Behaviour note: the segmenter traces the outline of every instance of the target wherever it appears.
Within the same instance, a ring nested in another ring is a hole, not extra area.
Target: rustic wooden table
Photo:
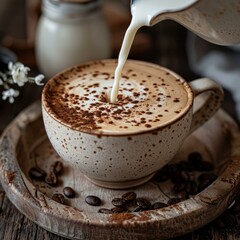
[[[144,54],[132,53],[131,58],[141,59],[157,63],[170,68],[177,72],[188,80],[194,79],[196,77],[194,73],[192,73],[188,66],[185,46],[186,32],[183,28],[176,24],[172,23],[167,23],[152,29],[147,32],[151,43],[151,45],[144,48],[148,50]],[[8,199],[0,184],[0,239],[5,240],[22,240],[43,239],[62,240],[66,238],[57,236],[43,229],[32,222],[19,212],[16,208]],[[186,235],[177,238],[174,240],[179,240],[183,239],[188,240],[206,239],[229,240],[235,240],[240,239],[240,200],[236,200],[235,206],[228,210],[213,222],[202,228]],[[0,134],[13,118],[27,106],[36,100],[40,98],[41,88],[35,86],[31,86],[24,89],[17,101],[12,105],[0,99]],[[223,107],[233,118],[236,118],[233,100],[230,93],[226,92],[226,95]],[[37,69],[33,69],[36,73]]]

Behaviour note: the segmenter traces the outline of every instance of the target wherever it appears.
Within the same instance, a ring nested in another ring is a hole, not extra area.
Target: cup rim
[[[184,87],[188,95],[188,99],[186,104],[182,111],[174,117],[158,126],[147,129],[147,128],[142,130],[128,133],[123,132],[123,133],[118,132],[116,133],[112,133],[97,131],[91,131],[80,129],[74,127],[69,124],[63,122],[52,112],[46,99],[46,93],[47,89],[55,79],[70,71],[82,66],[86,65],[99,63],[101,62],[105,64],[109,62],[113,63],[119,61],[116,59],[102,59],[100,60],[88,61],[65,69],[56,74],[49,79],[44,86],[42,90],[41,99],[41,104],[45,111],[49,116],[60,124],[73,130],[79,132],[92,135],[111,136],[122,136],[137,135],[151,132],[155,132],[160,129],[167,127],[185,116],[193,106],[193,102],[194,96],[193,91],[187,81],[177,73],[170,69],[154,63],[138,60],[128,59],[127,62],[132,63],[139,65],[143,65],[149,67],[161,70],[162,71],[170,73],[175,78],[181,79]]]

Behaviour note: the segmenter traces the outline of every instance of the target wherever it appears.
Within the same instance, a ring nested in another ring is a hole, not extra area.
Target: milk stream
[[[197,1],[195,0],[180,0],[182,1],[176,0],[135,0],[131,6],[132,19],[130,24],[125,34],[118,58],[118,64],[114,76],[114,83],[111,92],[110,100],[112,104],[116,102],[119,90],[119,83],[121,79],[121,73],[129,54],[135,36],[137,32],[141,27],[146,26],[150,26],[151,19],[156,16],[162,13],[173,12],[183,9],[191,5]]]

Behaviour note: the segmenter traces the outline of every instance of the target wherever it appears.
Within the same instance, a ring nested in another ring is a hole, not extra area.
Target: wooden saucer
[[[219,110],[217,114],[206,124],[188,137],[183,146],[173,161],[185,160],[187,155],[194,150],[200,152],[205,160],[213,163],[218,177],[211,185],[198,194],[180,202],[161,209],[136,212],[105,214],[98,213],[99,208],[113,208],[111,201],[114,197],[119,197],[127,191],[134,191],[138,197],[146,198],[152,203],[159,201],[165,202],[174,197],[179,197],[173,192],[171,182],[158,183],[152,180],[145,184],[135,188],[122,190],[113,190],[101,188],[91,183],[75,169],[65,164],[63,173],[59,177],[60,182],[57,187],[50,187],[44,182],[33,180],[29,177],[28,172],[31,167],[37,165],[48,172],[51,163],[57,160],[62,161],[53,149],[46,136],[42,120],[40,103],[36,102],[21,113],[6,129],[0,138],[0,179],[10,201],[27,217],[35,223],[53,233],[72,239],[96,239],[100,240],[111,239],[115,240],[132,239],[164,239],[185,234],[199,228],[215,219],[232,204],[240,189],[240,133],[236,124],[223,110]],[[67,205],[63,205],[50,199],[54,193],[61,193],[64,186],[70,186],[78,193],[74,199],[67,199]],[[87,195],[97,195],[102,201],[102,205],[97,207],[88,205],[85,201]]]

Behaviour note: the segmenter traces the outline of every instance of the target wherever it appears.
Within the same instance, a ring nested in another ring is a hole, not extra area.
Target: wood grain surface
[[[4,192],[2,188],[0,190],[0,212],[1,216],[0,221],[0,239],[8,240],[13,239],[51,239],[56,240],[65,238],[57,236],[45,230],[38,226],[34,223],[29,220],[17,210],[15,206],[10,203]],[[239,225],[240,201],[237,199],[235,206],[223,213],[218,219],[204,227],[187,235],[182,236],[174,239],[179,240],[184,239],[188,240],[205,239],[239,239],[240,237]]]

